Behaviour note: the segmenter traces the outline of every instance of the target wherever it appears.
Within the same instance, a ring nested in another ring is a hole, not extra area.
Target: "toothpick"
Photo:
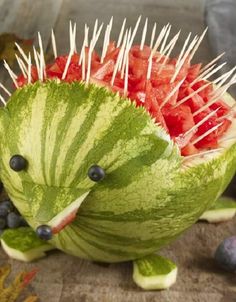
[[[164,49],[163,54],[164,56],[166,51],[169,47],[169,49],[164,60],[163,59],[163,63],[162,63],[158,72],[158,74],[160,74],[170,56],[171,53],[179,37],[180,33],[180,31],[179,31],[170,42],[167,46],[165,50]]]
[[[16,80],[17,78],[16,74],[12,71],[10,67],[4,59],[4,66],[8,72],[13,82],[17,89],[18,88],[19,88],[18,84]]]
[[[195,116],[197,115],[212,105],[220,99],[222,95],[226,92],[231,85],[235,83],[234,80],[236,79],[232,78],[231,81],[218,89],[214,91],[214,94],[212,99],[210,100],[203,106],[195,112],[194,111],[193,116]]]
[[[194,144],[192,145],[194,145],[206,137],[217,129],[221,126],[222,126],[223,122],[219,123],[221,124],[218,124],[207,131],[202,135],[198,137],[190,143]]]
[[[169,26],[169,23],[162,28],[160,33],[159,36],[158,36],[153,48],[151,52],[150,57],[154,55],[161,42],[164,37]]]
[[[0,88],[2,88],[7,95],[8,93],[8,96],[11,96],[11,94],[7,88],[1,83],[0,84]]]
[[[217,119],[219,121],[229,118],[234,117],[234,116],[236,113],[236,111],[234,110],[236,107],[236,102],[230,109],[228,113],[222,116]]]
[[[81,50],[79,62],[79,66],[81,65],[83,58],[84,55],[85,57],[85,47],[89,46],[88,45],[88,36],[89,28],[85,23],[84,34],[84,39]]]
[[[86,65],[86,58],[85,53],[85,49],[84,47],[82,51],[84,52],[81,54],[82,60],[82,78],[83,82],[85,79],[85,75],[86,69],[85,71],[86,67],[85,69]]]
[[[221,76],[216,79],[217,80],[212,81],[216,84],[218,83],[217,87],[215,88],[217,89],[224,84],[227,80],[233,73],[236,69],[236,66],[234,67],[229,71],[225,73]]]
[[[15,56],[21,71],[25,79],[27,77],[26,72],[27,74],[27,69],[23,61],[19,58],[17,54],[15,54]]]
[[[38,34],[38,40],[40,51],[40,72],[39,79],[43,81],[43,80],[45,73],[45,62],[43,49],[42,40],[40,33],[39,31]]]
[[[152,66],[152,62],[153,58],[152,59],[153,53],[151,53],[151,55],[148,60],[148,64],[147,75],[146,77],[148,81],[151,77]]]
[[[32,83],[31,82],[31,77],[32,79],[31,74],[31,55],[29,52],[28,61],[28,73],[27,71],[28,75],[28,84]]]
[[[185,137],[187,136],[196,130],[203,124],[213,116],[215,115],[220,108],[220,107],[215,110],[211,112],[207,115],[201,120],[191,128],[182,135]]]
[[[197,78],[194,78],[196,79],[192,81],[189,86],[191,87],[196,83],[202,79],[202,77],[203,77],[209,73],[214,67],[215,69],[216,64],[213,65],[209,67],[210,68],[204,70],[204,72],[200,73],[199,74]]]
[[[177,60],[176,65],[177,66],[179,65],[180,61],[182,58],[184,54],[186,48],[188,44],[192,33],[190,32],[187,37],[181,50]]]
[[[123,79],[124,75],[126,62],[126,58],[129,54],[129,51],[131,46],[130,42],[131,36],[131,27],[128,32],[127,40],[126,43],[124,52],[122,65],[121,70],[121,79]]]
[[[114,69],[111,80],[111,86],[115,85],[114,84],[115,79],[117,72],[121,67],[124,53],[126,42],[127,44],[128,30],[126,30],[126,31],[123,42],[121,47],[115,64]]]
[[[129,57],[127,54],[126,61],[125,75],[124,84],[124,94],[125,98],[127,96],[128,88],[128,79],[129,63]]]
[[[153,46],[153,45],[156,32],[156,24],[157,26],[156,22],[155,22],[153,27],[151,36],[150,45],[151,50]]]
[[[89,82],[91,70],[91,59],[94,48],[100,35],[101,31],[103,27],[103,23],[102,23],[94,37],[92,39],[90,45],[88,56],[87,75],[86,73],[86,84],[90,83]]]
[[[148,18],[146,18],[144,28],[143,29],[141,42],[140,46],[140,50],[143,50],[144,45],[146,37],[148,22]]]
[[[140,15],[136,23],[133,31],[132,34],[129,44],[130,44],[129,47],[130,49],[132,45],[138,29],[141,19],[142,16]]]
[[[121,29],[119,35],[117,44],[117,48],[118,46],[119,48],[122,41],[124,31],[126,23],[126,17],[123,21]]]
[[[2,105],[6,106],[6,102],[4,98],[0,95],[0,101],[4,104]]]
[[[221,151],[225,148],[219,147],[221,148],[217,148],[205,151],[190,155],[186,156],[183,157],[183,160],[186,161],[189,159],[196,157],[200,157],[205,155]]]
[[[107,52],[108,47],[110,40],[110,35],[113,23],[113,17],[111,17],[109,24],[107,26],[105,33],[104,41],[103,46],[101,58],[100,62],[103,63],[105,57]]]
[[[225,53],[224,51],[223,53],[222,53],[215,58],[206,65],[200,70],[201,73],[207,69],[212,65],[218,61]]]
[[[222,64],[218,66],[209,73],[203,77],[201,78],[204,80],[208,79],[208,78],[214,74],[219,70],[223,68],[222,67],[226,65],[228,63],[226,62],[222,63]]]
[[[73,53],[73,50],[71,49],[70,53],[69,53],[65,67],[62,75],[62,79],[63,81],[66,77],[69,67]]]
[[[28,63],[28,61],[26,60],[28,60],[27,56],[23,50],[16,41],[15,44],[18,49],[18,50],[22,56],[26,63]]]
[[[76,52],[76,44],[75,46],[76,40],[76,24],[75,22],[73,29],[72,26],[72,22],[70,21],[69,25],[69,29],[70,45],[70,49],[69,53],[72,53],[73,56],[74,52]]]
[[[92,39],[93,41],[95,37],[97,32],[98,23],[98,19],[96,19],[94,26],[92,37]]]
[[[51,37],[52,45],[54,56],[55,60],[57,57],[57,49],[55,37],[53,29],[52,29],[51,33]]]
[[[33,45],[34,57],[34,58],[36,66],[38,77],[39,79],[40,75],[40,67],[38,55],[36,50],[34,46]]]
[[[169,95],[167,96],[166,97],[162,103],[161,102],[160,109],[161,109],[166,105],[171,97],[176,93],[183,83],[185,79],[185,77],[180,81],[179,81],[172,91],[171,91]]]
[[[188,100],[195,95],[196,95],[207,87],[212,84],[211,82],[207,82],[207,83],[200,87],[196,90],[195,90],[191,93],[182,99],[178,101],[178,103],[173,107],[176,108],[180,105],[184,103]]]
[[[193,49],[193,50],[190,55],[188,61],[188,62],[192,62],[191,61],[194,55],[198,49],[202,41],[205,36],[206,33],[208,29],[208,27],[206,27],[206,28],[203,32],[201,36],[199,37],[198,41]]]
[[[160,53],[162,53],[165,47],[168,37],[169,36],[172,25],[171,27],[170,23],[166,32],[162,43],[160,49]]]
[[[180,59],[178,66],[176,63],[176,70],[174,74],[171,79],[170,83],[173,83],[179,72],[186,60],[190,52],[196,43],[198,39],[196,35],[195,37],[190,44],[188,48],[183,56],[181,60]]]
[[[74,43],[73,41],[74,47],[74,53],[77,53],[76,40],[76,35],[77,27],[76,23],[74,23],[73,34],[73,39]]]

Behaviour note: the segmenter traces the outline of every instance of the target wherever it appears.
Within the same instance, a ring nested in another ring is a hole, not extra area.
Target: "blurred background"
[[[221,71],[222,73],[236,65],[236,29],[235,24],[236,0],[118,0],[19,0],[0,0],[0,60],[6,56],[11,57],[15,50],[14,44],[8,36],[9,41],[1,35],[4,33],[11,33],[16,35],[13,39],[17,38],[28,39],[33,39],[37,45],[37,32],[40,31],[42,36],[45,51],[50,55],[52,51],[50,42],[51,28],[54,28],[58,49],[61,54],[67,53],[69,48],[69,20],[73,21],[77,23],[77,48],[80,50],[83,39],[84,25],[93,26],[96,19],[107,24],[112,16],[114,16],[113,28],[111,38],[117,39],[124,18],[127,17],[127,27],[131,26],[133,27],[139,16],[142,15],[141,25],[136,37],[136,42],[140,43],[142,31],[141,29],[145,22],[145,18],[148,17],[148,29],[147,40],[149,43],[153,24],[157,22],[157,33],[168,21],[172,26],[172,36],[181,29],[181,35],[175,48],[176,53],[180,50],[189,32],[196,34],[201,34],[206,26],[208,26],[208,32],[198,51],[195,56],[195,62],[207,63],[217,55],[225,51],[226,53],[221,60],[223,62],[228,61],[227,65]],[[0,63],[0,81],[9,87],[11,84],[6,72]],[[227,191],[227,193],[236,196],[236,179]],[[236,97],[236,87],[233,87],[230,92]],[[98,51],[102,44],[102,38],[98,43]]]

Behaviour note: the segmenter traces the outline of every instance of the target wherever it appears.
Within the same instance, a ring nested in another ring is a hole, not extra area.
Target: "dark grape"
[[[7,216],[9,212],[7,207],[1,204],[0,205],[0,217],[4,217],[3,218]]]
[[[224,240],[218,247],[215,253],[215,258],[217,262],[220,266],[226,270],[231,271],[236,271],[236,236],[232,236]]]
[[[5,228],[6,224],[6,219],[2,217],[0,217],[0,230],[3,230]]]
[[[3,200],[0,204],[1,207],[1,205],[7,207],[9,213],[10,212],[14,210],[14,206],[11,200],[9,199],[5,199],[7,200]]]
[[[21,221],[21,217],[15,213],[13,212],[12,212],[8,214],[7,219],[7,226],[10,228],[16,228],[20,226]]]

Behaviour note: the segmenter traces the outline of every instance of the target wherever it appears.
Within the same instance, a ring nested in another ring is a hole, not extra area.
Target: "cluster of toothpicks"
[[[219,100],[231,86],[236,83],[236,66],[220,76],[210,81],[208,80],[227,64],[225,62],[219,65],[217,63],[224,54],[223,52],[206,65],[202,67],[198,76],[190,85],[190,87],[202,79],[207,83],[201,87],[182,99],[174,106],[175,108],[184,103],[191,97],[197,94],[203,90],[209,85],[214,84],[215,88],[210,100],[193,114],[194,117]],[[146,17],[142,31],[140,45],[140,51],[147,44],[151,50],[148,60],[148,66],[146,76],[147,82],[150,78],[152,73],[152,68],[153,62],[161,62],[159,73],[164,68],[180,36],[180,31],[170,38],[171,32],[171,26],[168,22],[161,30],[157,36],[156,31],[157,26],[156,22],[152,27],[150,41],[146,41],[146,36],[149,25]],[[124,82],[124,96],[127,96],[129,76],[129,53],[141,23],[141,15],[133,28],[127,28],[125,18],[122,24],[116,45],[119,51],[114,67],[110,82],[111,88],[118,74]],[[89,85],[91,78],[91,67],[92,57],[95,47],[104,27],[104,23],[100,24],[97,19],[92,30],[85,24],[84,31],[84,39],[81,46],[78,63],[82,70],[82,81]],[[20,56],[16,55],[16,59],[23,75],[27,80],[28,84],[32,83],[32,75],[31,70],[33,61],[36,67],[39,81],[44,81],[47,77],[46,67],[42,39],[40,33],[38,33],[38,41],[39,51],[33,46],[33,59],[30,53],[26,54],[18,44],[16,43]],[[175,71],[169,83],[176,83],[174,89],[167,95],[160,106],[162,109],[185,81],[185,77],[176,82],[177,77],[182,67],[186,60],[191,61],[200,45],[208,29],[205,29],[201,35],[192,37],[191,33],[188,34],[175,64]],[[77,53],[76,36],[77,26],[70,21],[69,31],[70,41],[70,48],[69,52],[61,80],[65,80],[73,55]],[[99,62],[103,63],[110,42],[113,23],[113,16],[106,26],[105,31],[102,50]],[[216,109],[201,120],[194,127],[183,134],[183,138],[189,135],[216,113],[218,109]],[[219,123],[194,141],[194,144],[202,139],[221,126],[224,117],[219,118]],[[17,76],[4,60],[4,65],[8,72],[16,88],[18,89]],[[56,60],[58,54],[54,32],[52,29],[51,37],[53,53]],[[233,117],[235,113],[235,103],[227,115],[227,119]],[[0,83],[1,90],[9,97],[12,93]],[[1,94],[0,99],[5,107],[6,101]],[[155,55],[158,50],[160,55],[156,59]],[[85,52],[87,47],[88,53],[87,58]],[[213,152],[211,150],[205,152]]]

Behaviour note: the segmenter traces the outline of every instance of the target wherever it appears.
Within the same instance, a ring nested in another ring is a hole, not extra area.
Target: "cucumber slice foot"
[[[9,257],[18,260],[26,262],[30,262],[43,257],[47,254],[44,252],[54,249],[53,246],[38,238],[34,231],[29,227],[23,227],[15,229],[8,229],[4,231],[0,238],[1,244],[3,249]]]
[[[143,258],[133,261],[133,279],[136,284],[143,289],[148,290],[159,290],[166,289],[172,286],[176,282],[177,274],[177,266],[173,262],[168,259],[156,254],[152,254]]]
[[[210,223],[217,223],[224,222],[230,220],[235,216],[236,212],[236,200],[226,197],[220,197],[216,202],[213,207],[208,210],[202,214],[202,216],[198,219],[201,221],[206,221]]]

